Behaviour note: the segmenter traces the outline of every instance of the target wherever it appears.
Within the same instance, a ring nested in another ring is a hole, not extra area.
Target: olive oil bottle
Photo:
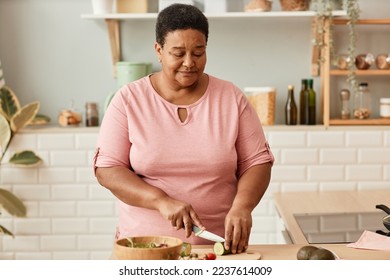
[[[313,79],[308,79],[308,120],[308,124],[311,125],[315,125],[316,123],[316,93],[313,88]]]
[[[302,125],[308,125],[309,123],[309,115],[308,108],[309,110],[308,103],[309,94],[308,87],[308,80],[306,79],[302,79],[301,82],[301,87],[299,103],[299,123]]]
[[[288,125],[297,125],[298,113],[298,111],[296,103],[294,97],[294,87],[293,85],[289,85],[288,88],[288,96],[287,101],[285,107],[285,124]]]

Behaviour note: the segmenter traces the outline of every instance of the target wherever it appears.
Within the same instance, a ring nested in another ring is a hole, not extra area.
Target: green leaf
[[[11,132],[8,121],[7,120],[4,116],[0,114],[0,160],[11,138]]]
[[[47,124],[51,121],[50,117],[46,116],[47,115],[39,114],[40,113],[36,114],[35,118],[30,122],[30,125],[42,125]]]
[[[4,227],[0,225],[0,233],[1,233],[12,236],[13,238],[14,236],[9,230]]]
[[[16,95],[8,86],[5,86],[0,89],[0,113],[5,116],[7,120],[11,120],[11,119],[20,109],[20,104],[18,99]]]
[[[40,103],[36,101],[37,102],[33,102],[26,105],[17,112],[11,119],[11,128],[13,132],[16,132],[30,123],[35,117],[38,112],[40,105]]]
[[[26,215],[26,208],[22,201],[9,191],[4,189],[0,189],[0,205],[10,214],[14,216],[21,217],[25,217]]]
[[[32,151],[28,150],[27,151],[23,151],[19,153],[15,153],[11,158],[8,162],[15,165],[30,166],[36,165],[42,161],[43,160]]]

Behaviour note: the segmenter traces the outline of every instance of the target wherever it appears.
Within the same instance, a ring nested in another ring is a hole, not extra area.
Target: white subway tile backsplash
[[[31,252],[29,251],[39,252],[41,249],[39,236],[34,235],[32,236],[25,236],[17,235],[13,238],[9,237],[10,238],[4,238],[3,247],[4,251],[23,252]]]
[[[390,165],[384,165],[383,168],[384,176],[383,180],[384,178],[385,182],[389,182],[390,180]]]
[[[65,129],[58,132],[46,133],[32,130],[17,134],[9,151],[24,149],[31,146],[44,161],[36,168],[17,168],[4,163],[0,169],[0,183],[2,188],[11,190],[24,201],[27,207],[27,218],[15,218],[3,211],[0,223],[16,233],[15,239],[0,235],[0,259],[109,259],[112,251],[118,212],[116,197],[107,189],[99,185],[93,173],[92,160],[94,155],[98,129],[85,130]],[[265,127],[266,135],[275,158],[271,182],[260,203],[253,212],[253,227],[249,243],[285,243],[281,232],[284,228],[275,209],[272,197],[272,192],[356,190],[390,188],[390,133],[384,129],[364,129],[342,130],[306,129],[298,126],[296,130]],[[311,240],[335,239],[327,234],[320,236],[312,234]],[[346,240],[351,240],[351,236],[357,236],[356,230],[341,233]],[[364,223],[364,228],[376,218],[370,217],[359,222],[359,226]],[[336,227],[336,223],[327,223]]]
[[[306,181],[307,174],[306,167],[303,165],[296,165],[292,166],[286,165],[287,166],[281,165],[274,165],[272,171],[272,181],[275,182],[283,182]]]
[[[94,170],[91,164],[90,166],[77,168],[76,173],[76,178],[77,182],[84,183],[96,183],[96,178],[94,174]]]
[[[27,213],[26,217],[38,217],[39,215],[39,205],[38,201],[26,201],[24,200],[23,202],[26,207]]]
[[[265,216],[257,216],[253,217],[253,225],[257,225],[256,226],[252,228],[252,231],[257,233],[273,231],[276,229],[276,225],[275,220],[276,218]]]
[[[383,132],[381,131],[347,131],[346,134],[346,142],[348,147],[378,147],[383,146],[384,141]]]
[[[40,207],[40,216],[45,217],[72,217],[76,216],[76,201],[51,201],[49,202],[40,202],[39,209]]]
[[[3,226],[12,232],[14,231],[14,223],[16,219],[12,219],[12,216],[6,212],[2,209],[1,216],[2,216],[1,221],[1,225]],[[1,234],[0,237],[2,236]]]
[[[47,168],[43,168],[39,169],[39,182],[42,183],[70,183],[75,182],[75,172],[74,168],[68,167],[51,167]]]
[[[89,154],[85,151],[54,151],[50,153],[50,156],[51,164],[55,166],[68,166],[75,167],[79,166],[83,167],[83,166],[87,165],[88,161],[87,155]]]
[[[326,182],[320,183],[319,191],[353,191],[357,190],[357,183],[355,182],[347,182],[337,181],[335,182]]]
[[[15,134],[9,147],[9,151],[16,152],[18,152],[24,150],[35,150],[38,148],[37,145],[37,135],[33,134],[31,134],[20,132],[22,133],[19,133]]]
[[[75,135],[76,147],[76,149],[81,149],[92,150],[94,151],[96,147],[97,137],[97,133],[81,133]]]
[[[390,189],[390,183],[385,177],[383,182],[374,181],[360,182],[359,181],[357,189],[360,190],[364,190],[383,189]]]
[[[4,167],[2,166],[0,170],[1,180],[2,183],[15,184],[31,184],[38,183],[38,170],[35,168],[12,167]]]
[[[113,216],[115,208],[115,203],[112,201],[86,201],[82,202],[78,202],[77,205],[77,215],[80,217],[102,217]]]
[[[76,235],[44,235],[40,237],[41,245],[41,249],[43,250],[50,251],[75,250],[77,249],[77,239]]]
[[[314,192],[318,191],[318,183],[314,182],[315,183],[304,183],[298,182],[300,183],[282,183],[281,186],[281,191],[284,192],[294,192],[309,191]]]
[[[309,166],[308,169],[308,180],[311,181],[323,182],[324,181],[341,181],[345,180],[345,174],[344,167],[341,165],[319,165],[315,166]]]
[[[359,161],[357,162],[364,164],[371,163],[376,164],[380,162],[380,163],[389,164],[390,162],[390,148],[385,148],[381,147],[383,148],[363,148],[359,150],[359,156],[358,154]]]
[[[74,134],[70,133],[65,133],[64,131],[64,133],[42,134],[38,134],[38,149],[51,150],[70,150],[75,149],[75,143]]]
[[[90,259],[93,260],[110,260],[112,256],[112,251],[106,250],[104,251],[92,251],[90,254]]]
[[[19,252],[15,254],[15,260],[51,260],[52,258],[52,254],[49,252]]]
[[[95,251],[102,250],[108,250],[112,251],[114,243],[114,235],[99,235],[93,234],[95,235],[79,235],[78,238],[78,249],[81,250],[91,250]]]
[[[46,184],[15,184],[13,189],[13,193],[21,199],[30,201],[35,200],[46,200],[50,199],[50,185]]]
[[[320,163],[323,164],[341,164],[356,163],[357,161],[357,150],[354,148],[324,148],[320,150]]]
[[[88,186],[84,184],[78,184],[70,183],[68,184],[56,184],[52,185],[51,190],[51,198],[55,200],[84,200],[88,198]]]
[[[350,165],[346,166],[346,180],[359,182],[360,181],[374,181],[380,179],[378,178],[382,179],[383,175],[383,170],[382,166],[378,164],[379,165]]]
[[[284,164],[315,164],[319,162],[319,156],[318,149],[291,149],[285,148],[281,153],[281,163]]]
[[[383,131],[384,139],[384,146],[386,147],[390,147],[390,131]]]
[[[307,143],[306,138],[306,132],[302,131],[293,131],[288,133],[276,131],[271,131],[273,132],[269,132],[269,138],[268,136],[269,143],[271,147],[280,147],[278,148],[287,147],[306,147]]]
[[[93,200],[110,200],[114,199],[114,196],[109,190],[102,186],[96,183],[97,184],[89,184],[89,198]]]
[[[63,251],[52,252],[52,259],[55,260],[83,260],[90,259],[89,254],[87,251],[73,251],[71,252]],[[101,259],[103,259],[102,257]]]
[[[55,234],[78,234],[82,233],[84,234],[89,232],[89,223],[88,218],[79,218],[74,217],[70,218],[54,218],[52,222],[52,233]]]
[[[16,219],[14,225],[14,234],[23,235],[33,235],[50,234],[51,232],[51,223],[50,219],[46,218],[47,219],[37,218],[28,218],[26,219]]]
[[[91,218],[90,221],[90,232],[94,234],[110,234],[114,235],[116,230],[117,224],[117,218],[113,218],[109,217],[111,218]]]
[[[253,230],[250,236],[249,243],[250,244],[267,244],[269,243],[268,238],[268,234],[266,233],[261,233],[253,232]]]
[[[345,144],[345,136],[344,132],[340,132],[320,131],[311,131],[309,132],[308,133],[308,147],[343,147]]]

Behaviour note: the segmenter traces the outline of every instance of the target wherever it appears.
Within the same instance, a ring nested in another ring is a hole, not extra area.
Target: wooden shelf
[[[390,23],[390,19],[358,19],[355,24],[362,25],[389,25]],[[333,23],[339,25],[344,25],[348,24],[348,19],[343,19],[339,18],[333,20]]]
[[[356,70],[354,71],[357,76],[383,76],[390,75],[390,70],[372,69],[369,69],[365,70]],[[330,75],[335,76],[347,76],[349,72],[348,70],[343,70],[333,69],[329,71]]]
[[[362,119],[364,120],[356,119],[330,119],[329,122],[330,125],[390,125],[390,118],[379,118],[377,119]]]
[[[204,13],[208,19],[243,19],[266,18],[311,18],[316,15],[316,11],[270,11],[268,12],[237,12],[215,13]],[[91,19],[95,20],[102,19],[130,20],[149,19],[156,19],[158,14],[156,13],[113,13],[109,14],[82,14],[81,17],[83,19]],[[335,16],[346,16],[346,12],[342,10],[338,11],[334,11],[333,14]]]
[[[321,90],[323,117],[323,122],[325,127],[341,125],[350,126],[365,125],[369,126],[380,125],[390,125],[390,119],[381,119],[383,118],[375,119],[376,118],[362,120],[354,119],[344,120],[331,118],[330,110],[331,104],[330,100],[331,82],[332,84],[331,78],[337,76],[348,76],[349,70],[330,69],[332,68],[330,61],[330,56],[331,56],[329,47],[325,47],[322,54],[326,61],[321,66]],[[361,70],[355,70],[354,72],[356,76],[375,76],[379,77],[384,76],[390,76],[390,70],[375,69],[373,65],[373,69]],[[390,19],[381,19],[360,19],[355,23],[358,25],[390,25]],[[334,18],[332,21],[333,24],[348,26],[348,19],[342,18]],[[330,46],[330,32],[325,32],[324,37],[324,46]],[[329,20],[325,22],[325,29],[329,31],[331,27]]]
[[[90,20],[105,20],[107,26],[110,44],[114,76],[116,78],[116,63],[121,60],[120,29],[120,21],[137,20],[156,20],[158,13],[111,13],[109,14],[82,14],[80,18]],[[271,11],[267,12],[237,12],[215,13],[204,13],[209,20],[244,20],[248,19],[249,20],[270,18],[289,19],[295,19],[299,18],[304,19],[311,19],[316,15],[316,11]],[[346,16],[346,11],[342,10],[332,12],[334,16]]]

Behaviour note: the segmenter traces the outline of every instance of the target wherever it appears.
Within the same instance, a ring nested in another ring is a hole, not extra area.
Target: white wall
[[[83,113],[85,101],[98,101],[102,109],[107,94],[116,90],[116,82],[112,75],[111,58],[107,30],[103,20],[89,20],[81,19],[80,15],[92,13],[91,0],[0,0],[0,55],[7,84],[13,88],[21,100],[22,104],[36,100],[41,102],[41,112],[50,116],[55,123],[59,110],[72,104]],[[284,107],[287,85],[293,84],[300,89],[300,79],[310,76],[311,43],[310,34],[310,20],[272,19],[250,19],[210,20],[210,39],[208,49],[208,59],[207,72],[232,81],[242,88],[246,86],[275,86],[278,90],[276,109],[276,123],[284,123]],[[156,70],[158,65],[153,49],[154,37],[154,20],[140,20],[138,21],[125,21],[121,24],[123,60],[138,61],[152,61]],[[390,3],[386,0],[361,0],[362,16],[369,17],[387,17],[390,12]],[[275,0],[273,10],[280,9],[279,1]],[[318,94],[320,82],[316,78],[315,87]],[[320,108],[320,97],[317,104]]]

